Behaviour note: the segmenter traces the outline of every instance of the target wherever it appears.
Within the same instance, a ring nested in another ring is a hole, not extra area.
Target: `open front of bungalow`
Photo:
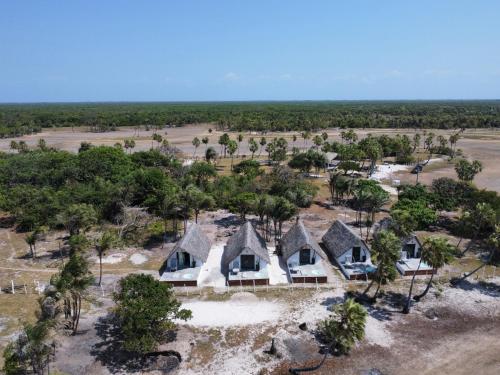
[[[236,233],[231,236],[224,250],[222,258],[222,267],[223,273],[227,274],[227,282],[229,286],[269,285],[269,273],[268,269],[270,262],[270,257],[264,240],[255,230],[251,223],[248,221],[242,225]]]
[[[400,260],[396,264],[398,270],[403,276],[424,275],[430,275],[435,271],[429,265],[421,260],[421,244],[417,236],[412,235],[401,241],[403,242]]]
[[[167,259],[162,267],[160,280],[171,284],[174,286],[197,286],[197,282],[202,266],[206,262],[211,246],[210,240],[202,231],[200,226],[193,223],[187,229],[186,233],[178,242],[173,249],[171,249],[167,255]]]
[[[289,275],[293,283],[327,283],[327,276],[322,263],[328,258],[316,241],[312,237],[305,227],[301,220],[297,218],[297,222],[294,225],[282,238],[280,242],[280,248],[283,259],[286,261]]]
[[[326,250],[332,258],[336,261],[346,278],[350,280],[367,280],[370,274],[376,270],[371,261],[371,256],[370,251],[366,243],[357,235],[346,224],[340,220],[336,220],[329,229],[322,239]]]

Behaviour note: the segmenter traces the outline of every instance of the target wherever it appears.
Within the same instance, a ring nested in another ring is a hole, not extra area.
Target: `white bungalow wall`
[[[287,263],[289,266],[293,264],[298,266],[300,263],[300,249],[288,258]],[[322,258],[312,249],[311,248],[309,262],[312,263],[313,259],[315,259],[315,263],[319,262]]]
[[[346,252],[336,259],[339,264],[344,264],[348,258],[352,261],[352,253],[353,255],[352,248]],[[366,247],[362,246],[361,247],[361,259],[364,255],[366,257],[366,261],[363,263],[371,264],[371,256],[369,251]]]
[[[420,250],[420,246],[417,240],[414,237],[404,243],[407,244],[415,244],[415,250],[413,254],[408,254],[408,257],[415,258],[417,258],[417,256]],[[401,250],[403,251],[404,249],[404,245]]]
[[[240,269],[241,263],[240,255],[255,255],[255,259],[254,270],[256,269],[258,263],[259,265],[261,270],[265,268],[267,266],[267,262],[256,255],[250,250],[246,248],[245,248],[234,260],[229,263],[229,270],[231,270],[236,269],[234,268]]]
[[[176,263],[177,257],[177,253],[183,252],[181,251],[176,251],[169,257],[168,262],[168,268],[177,267],[177,261]],[[191,267],[194,259],[195,265],[195,267],[200,267],[203,265],[203,261],[202,260],[195,257],[193,257],[190,253],[191,260],[191,264],[187,268]]]

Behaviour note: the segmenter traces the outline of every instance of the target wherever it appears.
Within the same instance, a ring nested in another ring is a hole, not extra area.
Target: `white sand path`
[[[217,288],[224,288],[226,284],[225,278],[221,271],[221,260],[224,249],[224,244],[220,243],[218,244],[212,245],[207,260],[203,266],[200,272],[198,279],[198,286],[205,286]]]

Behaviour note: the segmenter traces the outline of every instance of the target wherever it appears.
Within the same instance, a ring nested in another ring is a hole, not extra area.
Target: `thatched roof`
[[[238,231],[231,236],[226,245],[222,258],[222,262],[223,266],[228,266],[230,262],[234,260],[238,256],[246,249],[263,259],[269,263],[270,259],[266,244],[264,240],[255,230],[251,223],[248,221],[240,227]]]
[[[190,254],[196,258],[200,259],[204,262],[206,262],[211,247],[211,243],[209,239],[203,232],[198,224],[193,223],[188,226],[187,230],[183,237],[179,240],[175,246],[167,255],[167,260],[175,251],[182,251],[186,252]]]
[[[302,221],[299,218],[296,223],[292,227],[282,238],[280,242],[282,255],[286,261],[287,259],[298,251],[304,248],[308,248],[313,249],[322,259],[327,259],[326,255],[315,240],[312,237],[305,227]]]
[[[353,247],[360,246],[368,249],[368,247],[364,241],[348,227],[345,223],[340,220],[336,220],[322,238],[322,240],[327,250],[333,257],[338,258]]]

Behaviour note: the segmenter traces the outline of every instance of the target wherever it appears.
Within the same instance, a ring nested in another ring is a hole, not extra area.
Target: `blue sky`
[[[370,0],[338,1],[244,0],[166,1],[86,0],[56,1],[28,0],[18,1],[0,0],[0,102],[65,101],[149,101],[236,100],[394,99],[449,99],[500,98],[500,1],[469,0],[398,1]]]

